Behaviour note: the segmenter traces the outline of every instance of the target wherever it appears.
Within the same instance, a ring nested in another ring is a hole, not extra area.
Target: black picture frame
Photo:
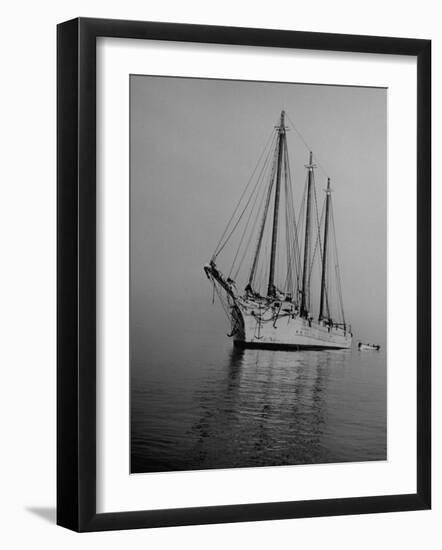
[[[59,24],[57,30],[57,178],[58,182],[57,217],[58,231],[57,258],[57,366],[57,524],[79,532],[170,526],[402,511],[430,509],[431,503],[431,321],[430,299],[431,271],[431,40],[330,34],[321,33],[131,21],[79,18]],[[316,50],[403,55],[417,57],[417,372],[417,493],[367,497],[235,505],[109,513],[96,513],[96,153],[96,37],[108,37],[220,44],[293,48]]]

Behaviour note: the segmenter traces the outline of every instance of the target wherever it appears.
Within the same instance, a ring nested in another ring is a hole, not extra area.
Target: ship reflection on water
[[[203,412],[202,419],[191,428],[198,440],[194,448],[194,460],[203,467],[256,466],[296,464],[326,462],[334,459],[322,452],[321,445],[322,427],[325,421],[326,411],[323,392],[327,381],[330,354],[324,355],[322,364],[318,364],[313,353],[291,353],[279,354],[271,351],[257,350],[232,350],[224,388],[205,386],[197,393]],[[219,441],[217,445],[206,445],[207,434]],[[335,359],[335,367],[342,361],[342,352]],[[212,394],[218,397],[213,407]],[[219,449],[223,450],[219,457]]]
[[[131,469],[132,473],[199,469],[268,466],[375,460],[386,460],[386,386],[385,357],[381,354],[359,354],[354,351],[308,351],[290,352],[223,348],[224,361],[213,361],[208,366],[199,368],[198,362],[191,362],[179,368],[164,363],[156,368],[134,368],[132,374],[132,406]]]

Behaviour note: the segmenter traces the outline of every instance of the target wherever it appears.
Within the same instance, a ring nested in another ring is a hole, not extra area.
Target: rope
[[[321,213],[321,219],[319,219],[319,215],[317,197],[315,181],[314,172],[312,175],[313,195],[315,207],[317,227],[317,237],[314,251],[309,268],[309,285],[310,287],[311,276],[313,269],[314,261],[317,249],[319,244],[320,260],[321,264],[323,258],[321,237],[320,233],[320,229],[322,225],[323,215],[324,217],[325,203],[323,206]]]
[[[261,249],[262,243],[262,239],[264,234],[264,230],[267,218],[270,201],[274,182],[277,162],[277,148],[275,147],[271,172],[270,181],[267,192],[267,197],[262,217],[262,221],[255,250],[253,257],[253,262],[251,268],[249,279],[251,279],[252,286],[255,278],[255,274],[253,272],[257,265],[259,261],[259,257]]]
[[[226,242],[221,249],[219,249],[220,245],[224,238],[233,220],[244,197],[246,192],[250,185],[264,155],[268,147],[270,152],[272,149],[272,143],[276,138],[273,129],[271,133],[267,140],[264,148],[252,173],[230,218],[219,240],[214,252],[213,257],[218,256],[221,251],[224,247]],[[226,243],[230,237],[232,233],[230,233]],[[270,141],[270,147],[268,146]]]
[[[288,153],[288,149],[286,146],[284,162],[285,170],[285,182],[286,204],[286,224],[287,258],[288,267],[286,281],[286,291],[290,292],[296,301],[297,298],[297,291],[299,280],[299,246],[296,219],[294,210],[294,206],[291,175]],[[296,279],[296,294],[293,278],[293,264],[294,264]]]
[[[255,229],[259,216],[258,215],[262,208],[266,194],[266,189],[264,185],[262,196],[258,208],[250,233],[249,237],[237,269],[234,275],[234,280],[236,280],[250,246],[251,240],[254,234]],[[238,253],[240,248],[248,226],[250,219],[251,215],[253,211],[259,194],[257,193],[255,200],[253,205],[244,231],[241,240],[237,253]],[[233,270],[233,266],[236,260],[236,255],[234,261],[232,265],[231,271]]]
[[[287,113],[286,114],[287,118],[291,124],[291,125],[301,140],[304,146],[308,152],[312,151],[312,149],[305,140],[304,138],[291,119]],[[317,158],[313,155],[314,160],[317,165],[326,177],[329,177],[328,174],[322,165]]]
[[[260,185],[256,185],[253,192],[255,196],[244,228],[242,233],[241,238],[234,257],[229,273],[229,278],[231,275],[234,267],[244,239],[249,225],[252,214],[256,205],[259,194],[258,190],[259,190]],[[259,180],[259,184],[262,184],[263,180]],[[256,222],[256,217],[255,220]]]
[[[334,248],[335,254],[335,267],[337,284],[337,288],[342,319],[342,321],[345,325],[345,319],[343,301],[342,295],[341,280],[340,270],[339,263],[337,247],[336,238],[336,234],[334,218],[334,208],[333,210],[332,200],[330,200],[330,212],[332,221],[333,233]]]

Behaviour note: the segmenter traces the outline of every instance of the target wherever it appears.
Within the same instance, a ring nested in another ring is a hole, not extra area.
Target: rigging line
[[[329,271],[330,257],[327,263],[325,271],[324,286],[325,306],[328,320],[332,319],[331,318],[329,302],[330,285],[329,284]],[[321,244],[321,262],[320,266],[321,272],[324,267],[323,262],[327,260],[326,254],[329,250],[329,246],[325,249],[327,243],[324,235],[324,240],[323,247]],[[322,222],[325,211],[327,207],[327,194],[323,203],[321,215],[320,227],[322,227]],[[324,234],[325,236],[326,229],[325,225],[327,222],[327,218],[325,215],[324,228]],[[320,273],[321,280],[322,282],[322,273]],[[322,294],[322,287],[321,292]]]
[[[345,319],[343,301],[342,295],[341,278],[339,262],[337,246],[335,225],[334,218],[334,213],[333,204],[330,199],[330,210],[332,222],[333,232],[333,236],[335,252],[335,265],[337,284],[337,289],[339,297],[340,306],[342,318],[342,321],[345,325]]]
[[[231,320],[228,308],[224,299],[219,289],[218,288],[216,283],[213,283],[214,285],[215,290],[221,304],[222,308],[225,313],[227,318],[229,321]]]
[[[297,250],[295,250],[295,254],[297,266],[296,279],[296,295],[298,299],[299,295],[299,294],[301,282],[301,243],[299,239],[299,234],[298,237],[298,243]],[[296,230],[297,235],[298,233],[297,226],[295,226]],[[296,218],[294,222],[296,225],[297,223]]]
[[[267,140],[255,167],[243,191],[233,212],[215,248],[214,256],[218,255],[217,251],[223,239],[226,234],[233,219],[250,185],[265,153],[268,148],[270,152],[273,148],[272,145],[274,140],[276,139],[276,135],[273,128]]]
[[[320,228],[318,228],[314,249],[310,265],[309,264],[308,279],[309,286],[311,282],[311,278],[313,270],[316,253],[319,243],[319,249],[321,250],[320,232]],[[324,205],[321,212],[321,218],[320,223],[322,226],[322,222],[324,215]],[[321,263],[320,265],[319,263],[319,269],[320,267]]]
[[[269,262],[265,261],[263,261],[264,270],[263,271],[263,278],[262,285],[264,289],[269,275]],[[269,242],[270,238],[268,235],[266,243],[264,258],[268,257]],[[264,293],[265,295],[265,289],[264,291],[263,295]]]
[[[262,285],[262,276],[263,266],[263,262],[261,262],[258,264],[258,268],[256,273],[255,271],[254,281],[253,281],[257,291],[259,292],[260,289]]]
[[[258,216],[256,216],[253,223],[249,236],[239,263],[234,275],[234,280],[236,281],[238,277],[243,264],[249,250],[250,244],[255,231],[256,224],[258,219]],[[263,194],[260,203],[258,207],[258,212],[261,211],[263,202],[264,202],[264,198],[265,194]]]
[[[292,228],[293,232],[296,246],[299,251],[299,239],[297,230],[295,210],[294,207],[293,190],[291,174],[290,165],[288,162],[288,158],[287,156],[288,176],[288,181],[290,200],[290,205],[289,203]]]
[[[222,245],[218,248],[213,257],[216,258],[224,248],[239,224],[244,214],[247,209],[253,195],[261,180],[261,176],[267,163],[269,155],[268,155],[264,165],[253,189],[237,221]]]
[[[295,270],[297,273],[296,258],[294,263],[293,261],[292,256],[292,249],[294,246],[294,240],[291,229],[295,226],[292,226],[293,220],[291,216],[291,208],[293,208],[291,189],[291,183],[289,173],[288,157],[286,153],[284,161],[285,171],[285,185],[286,207],[285,211],[286,231],[286,244],[287,266],[287,274],[285,284],[285,289],[286,293],[291,293],[293,297],[293,262],[295,265]]]
[[[223,249],[229,240],[239,224],[244,214],[257,187],[260,183],[264,172],[266,169],[273,147],[270,147],[267,154],[266,158],[262,166],[255,185],[250,195],[248,200],[245,205],[244,208],[234,226],[225,240],[221,247],[219,244],[217,250],[214,256],[216,258],[220,253]],[[272,146],[274,141],[272,140]]]
[[[260,257],[258,259],[254,274],[252,283],[253,287],[257,291],[261,294],[261,289],[265,283],[264,284],[265,279],[265,275],[264,271],[267,263]],[[261,248],[263,248],[264,254],[264,259],[267,253],[267,236],[264,236]]]
[[[325,294],[325,313],[326,315],[324,317],[329,320],[331,319],[329,303],[330,298],[329,297],[329,293],[331,298],[331,294],[329,286],[330,276],[330,257],[331,255],[328,251],[328,260],[326,266],[325,278],[324,282]]]
[[[319,243],[320,257],[320,262],[322,262],[322,246],[320,232],[320,227],[322,224],[322,220],[324,213],[324,209],[325,203],[323,206],[321,214],[321,221],[319,221],[319,217],[317,199],[315,180],[314,173],[312,175],[313,197],[315,205],[316,218],[317,226],[317,236],[314,251],[312,256],[310,265],[308,267],[309,271],[308,272],[308,283],[310,287],[311,277],[313,270],[314,262],[317,248]],[[320,263],[319,266],[320,269]]]
[[[241,248],[243,242],[250,222],[251,217],[254,211],[255,206],[259,195],[259,188],[257,188],[257,192],[255,194],[255,198],[254,198],[252,206],[251,206],[249,214],[239,242],[238,247],[233,260],[229,273],[228,277],[230,277],[234,268],[237,258]],[[262,179],[260,183],[262,183]]]
[[[329,319],[331,318],[330,312],[329,301],[329,294],[331,294],[330,290],[329,279],[329,266],[330,262],[328,259],[326,267],[326,274],[324,283],[325,293],[325,306],[328,320]],[[321,226],[322,224],[322,217],[321,219]],[[330,260],[330,255],[328,257]]]
[[[211,282],[213,286],[213,291],[218,297],[221,305],[223,309],[227,316],[228,316],[228,312],[226,304],[228,301],[220,292],[218,288],[218,283],[212,276],[211,281]]]
[[[307,193],[308,179],[307,175],[305,181],[303,194],[299,209],[297,220],[297,230],[299,235],[299,228],[302,228],[304,225],[304,215],[306,208]],[[300,263],[300,267],[299,271],[297,284],[298,288],[298,292],[301,292],[301,281],[302,277],[301,260],[301,255],[305,246],[305,242],[302,242],[302,251],[301,248],[301,243],[300,243],[298,260]]]
[[[284,235],[281,231],[281,242],[285,242],[285,256],[286,266],[284,283],[282,286],[284,292],[287,292],[287,281],[289,277],[290,264],[289,263],[289,256],[288,245],[289,239],[287,217],[287,172],[285,164],[285,151],[284,156],[282,160],[282,173],[281,178],[283,182],[283,187],[282,185],[284,201]]]
[[[313,150],[308,144],[287,113],[286,112],[286,116],[295,131],[298,135],[302,142],[305,147],[309,152]],[[326,177],[328,177],[328,174],[317,158],[317,157],[313,155],[313,158],[317,165],[319,167]]]
[[[269,137],[267,138],[265,146],[250,177],[240,197],[230,218],[221,236],[215,249],[215,255],[224,237],[227,232],[234,217],[248,188],[253,180],[255,174],[266,151],[271,151],[273,148],[272,143],[275,139],[275,137],[272,130]],[[268,145],[271,140],[270,146]]]
[[[278,277],[280,273],[280,264],[279,266],[280,258],[280,247],[276,246],[276,253],[274,277],[274,284],[275,288],[279,290],[278,283]]]
[[[266,284],[268,280],[269,272],[269,263],[267,260],[269,256],[270,241],[271,239],[270,231],[269,230],[265,236],[265,245],[263,257],[261,261],[262,263],[262,275],[261,286],[263,290],[262,294],[265,295],[267,291],[266,288]]]
[[[284,284],[284,290],[286,294],[290,292],[290,288],[292,283],[292,272],[291,249],[290,235],[289,222],[289,195],[288,186],[287,163],[287,158],[286,156],[287,148],[285,148],[284,153],[284,185],[285,207],[285,233],[286,255],[286,276]]]
[[[318,204],[317,197],[314,172],[313,174],[313,195],[315,206],[316,217],[317,227],[317,243],[319,243],[320,260],[321,264],[323,260],[322,244],[321,237],[321,233],[320,229],[321,229],[324,212],[325,202],[323,206],[321,213],[321,221],[319,218]],[[313,269],[313,264],[314,256],[310,267],[310,271],[314,270]]]
[[[237,250],[228,275],[230,277],[234,268],[235,264],[243,242],[250,222],[251,217],[254,211],[258,197],[260,194],[260,188],[265,180],[263,176],[264,170],[262,170],[259,176],[257,183],[252,193],[256,193],[244,228],[242,234]]]
[[[300,255],[299,240],[296,222],[295,209],[294,210],[293,190],[292,183],[291,172],[288,154],[288,150],[286,148],[286,158],[288,173],[288,180],[290,199],[290,205],[289,203],[291,218],[290,222],[294,237],[294,241],[293,245],[294,249],[292,256],[294,258],[296,277],[298,281],[300,270]]]
[[[285,181],[284,190],[286,198],[285,209],[285,213],[286,251],[286,256],[287,268],[286,273],[287,273],[284,285],[284,287],[286,294],[290,292],[292,284],[292,271],[291,248],[290,238],[289,221],[289,212],[288,197],[287,180],[287,176],[285,172]]]
[[[331,299],[328,295],[332,296],[330,285],[330,257],[331,255],[328,247],[327,249],[328,259],[326,266],[326,271],[324,284],[325,292],[325,306],[327,315],[327,319],[331,320],[331,316],[329,303]],[[324,249],[324,255],[325,253],[325,248]],[[325,247],[325,243],[324,242],[324,247]]]
[[[261,227],[260,228],[256,245],[249,277],[249,284],[253,286],[254,277],[260,254],[266,221],[267,219],[269,206],[274,183],[277,163],[278,156],[277,147],[275,147],[269,184],[268,186],[267,197],[262,217]]]
[[[298,220],[297,225],[297,229],[299,232],[299,228],[302,228],[304,224],[304,215],[306,199],[307,195],[308,175],[306,175],[303,194],[301,202],[299,208],[297,219]]]
[[[338,283],[338,293],[340,305],[341,314],[342,318],[342,323],[345,324],[345,319],[343,307],[342,292],[341,286],[340,283],[340,277],[339,268],[337,264],[335,266],[336,276]]]
[[[324,217],[325,206],[324,204],[321,213],[321,218],[319,222],[318,217],[317,202],[316,204],[316,209],[318,225],[317,234],[311,262],[309,266],[308,277],[308,284],[310,288],[311,283],[311,279],[313,271],[316,254],[318,247],[321,251],[320,225],[322,225],[322,221]],[[319,271],[321,267],[321,263],[318,263]]]
[[[279,246],[277,246],[275,252],[275,262],[273,278],[274,280],[274,285],[275,289],[278,289],[278,277],[279,269],[278,271],[279,253]],[[270,239],[270,254],[271,256],[272,244],[272,239]],[[269,276],[270,274],[270,266],[269,268]]]
[[[254,219],[246,245],[237,269],[234,275],[234,280],[237,280],[238,275],[243,263],[249,249],[252,238],[255,232],[256,225],[259,217],[259,212],[261,212],[265,196],[266,198],[266,190],[265,185],[262,190],[263,191],[259,205],[258,204],[257,214]],[[259,194],[257,192],[254,204],[252,207],[246,227],[244,231],[243,236],[244,237],[251,215],[254,210],[255,204]],[[243,239],[242,237],[241,243]],[[233,270],[233,264],[232,267]]]

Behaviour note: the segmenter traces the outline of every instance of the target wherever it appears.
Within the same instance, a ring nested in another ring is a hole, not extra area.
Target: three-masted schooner
[[[213,285],[213,293],[217,293],[231,324],[230,335],[238,346],[289,349],[302,349],[350,348],[352,343],[351,326],[345,321],[335,234],[330,181],[328,177],[322,211],[319,215],[315,183],[315,164],[310,150],[303,196],[296,216],[287,142],[288,127],[285,121],[285,111],[282,111],[279,120],[247,186],[208,264],[204,265],[204,271]],[[226,245],[234,240],[237,235],[237,246],[232,248],[232,264],[228,275],[224,275],[218,267],[218,257],[230,249]],[[317,305],[312,289],[315,278],[319,289]],[[245,279],[240,293],[240,276],[246,267]],[[332,314],[333,296],[336,302],[337,316]],[[331,276],[336,281],[336,292],[332,292]],[[251,188],[253,177],[257,174],[255,185]],[[314,265],[319,266],[319,273],[315,274]],[[312,311],[319,305],[317,317]]]

